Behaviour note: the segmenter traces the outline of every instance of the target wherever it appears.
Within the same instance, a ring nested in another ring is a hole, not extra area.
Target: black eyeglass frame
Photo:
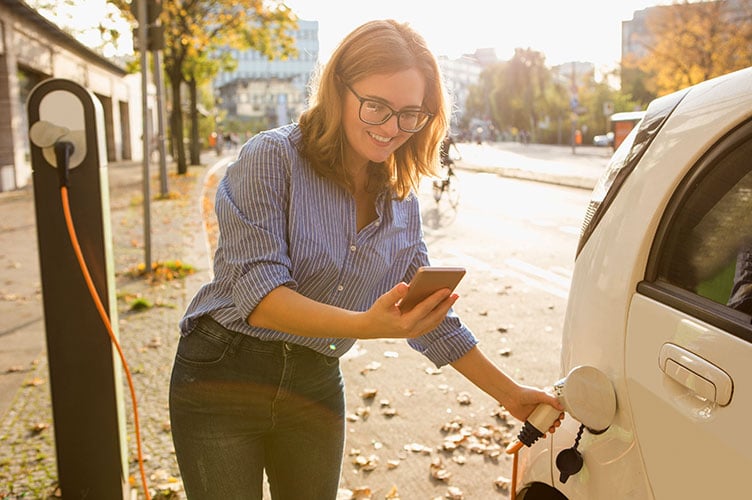
[[[381,125],[385,123],[393,116],[397,116],[398,129],[406,133],[416,133],[423,129],[430,121],[434,116],[434,114],[421,109],[415,110],[403,110],[399,111],[395,110],[390,106],[384,102],[379,100],[361,97],[348,83],[342,82],[345,86],[358,100],[360,104],[358,112],[359,119],[364,123],[371,125]],[[368,121],[362,118],[362,110],[364,102],[372,102],[385,107],[389,110],[389,114],[382,120],[378,122]],[[401,117],[405,113],[421,113],[427,116],[424,122],[416,129],[406,129],[402,127],[400,123]]]

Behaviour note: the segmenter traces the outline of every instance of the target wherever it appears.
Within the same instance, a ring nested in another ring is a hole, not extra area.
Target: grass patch
[[[195,273],[195,268],[188,264],[182,262],[180,260],[152,262],[151,270],[147,271],[145,264],[141,263],[128,271],[126,275],[137,278],[147,278],[153,282],[161,282],[184,278],[187,276]]]

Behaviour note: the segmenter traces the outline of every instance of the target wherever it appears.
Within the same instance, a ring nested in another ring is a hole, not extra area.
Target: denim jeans
[[[344,390],[338,359],[322,355],[307,348],[283,342],[268,342],[228,330],[208,316],[203,316],[190,334],[180,339],[173,368],[170,389],[170,417],[176,454],[187,497],[192,500],[246,500],[261,499],[264,469],[273,499],[316,500],[336,499],[339,482],[344,442]]]

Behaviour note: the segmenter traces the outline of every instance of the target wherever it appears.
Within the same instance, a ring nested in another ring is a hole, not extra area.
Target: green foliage
[[[582,109],[580,114],[574,115],[570,105],[572,81],[570,75],[560,74],[546,66],[543,54],[530,49],[516,49],[513,59],[486,67],[482,73],[478,84],[470,88],[466,104],[465,126],[474,118],[481,119],[490,118],[495,128],[506,137],[514,137],[523,130],[529,132],[532,141],[542,143],[569,144],[573,124],[584,132],[584,144],[590,143],[594,135],[605,133],[610,129],[606,103],[612,104],[614,112],[635,110],[636,104],[630,95],[617,91],[607,83],[608,79],[597,83],[593,74],[579,75],[577,80],[578,98]]]
[[[645,52],[643,57],[625,61],[625,80],[634,96],[644,103],[655,97],[667,94],[697,83],[752,65],[752,0],[720,1],[684,1],[669,5],[657,7],[649,10],[645,23],[646,30],[639,41]]]
[[[210,80],[222,69],[229,69],[234,62],[224,49],[231,48],[258,51],[270,58],[286,58],[296,53],[295,42],[290,32],[297,28],[297,19],[287,6],[279,0],[199,0],[187,2],[176,0],[162,0],[162,12],[159,20],[165,29],[164,70],[171,90],[170,129],[172,145],[184,145],[184,130],[182,84],[187,83],[192,92],[191,101],[188,107],[191,118],[190,134],[193,152],[198,146],[197,142],[201,140],[198,107],[198,88]],[[183,147],[173,147],[179,175],[187,172],[186,154]],[[135,21],[126,0],[108,0],[120,9],[124,16]]]

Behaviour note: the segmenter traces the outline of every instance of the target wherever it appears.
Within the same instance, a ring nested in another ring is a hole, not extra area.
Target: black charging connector
[[[69,179],[69,171],[70,159],[76,149],[73,143],[68,141],[57,141],[54,145],[54,149],[60,185],[60,187],[68,187]]]

